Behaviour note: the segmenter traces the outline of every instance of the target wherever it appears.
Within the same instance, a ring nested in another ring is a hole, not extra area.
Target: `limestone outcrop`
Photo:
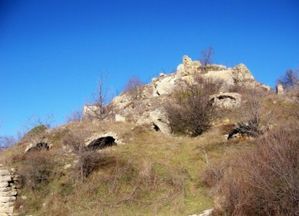
[[[95,105],[85,105],[83,108],[83,117],[86,118],[90,119],[91,118],[96,118],[97,115],[99,111],[99,107]]]
[[[19,185],[19,176],[15,174],[14,170],[10,170],[0,166],[0,216],[5,215],[10,216],[14,215],[14,204],[17,197],[17,189]]]
[[[210,96],[211,99],[210,99],[214,106],[219,107],[217,108],[232,109],[239,108],[241,104],[241,95],[238,93],[229,92],[225,93],[221,93],[214,95]]]
[[[177,76],[180,77],[181,77],[194,74],[199,72],[201,67],[201,65],[200,61],[192,61],[192,60],[189,56],[185,55],[184,54],[182,64],[179,64],[177,68]]]
[[[266,90],[268,89],[256,81],[249,70],[243,63],[231,68],[221,65],[217,65],[213,64],[205,66],[205,70],[201,70],[201,63],[198,61],[193,61],[189,56],[184,56],[181,64],[178,65],[176,72],[169,74],[165,74],[161,73],[158,77],[153,78],[151,83],[144,85],[140,90],[140,94],[138,98],[130,96],[130,92],[124,92],[120,95],[114,98],[109,106],[112,110],[106,119],[123,122],[124,121],[132,122],[138,124],[145,124],[158,131],[165,133],[169,133],[171,132],[166,114],[163,107],[168,103],[173,93],[178,89],[187,84],[191,84],[195,83],[196,79],[202,79],[221,83],[221,92],[227,92],[212,96],[213,103],[217,106],[230,109],[239,107],[241,100],[241,96],[236,93],[229,93],[230,89],[236,85],[241,86],[262,88]],[[93,117],[97,111],[97,107],[93,105],[89,105],[84,107],[83,115],[86,117]]]
[[[284,93],[284,90],[283,85],[279,83],[279,84],[276,85],[276,94],[281,95],[285,94]]]

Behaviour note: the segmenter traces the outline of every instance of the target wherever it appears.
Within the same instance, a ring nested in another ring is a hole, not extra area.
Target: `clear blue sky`
[[[98,80],[102,73],[106,74],[106,85],[111,95],[119,93],[130,76],[136,75],[146,82],[161,71],[169,72],[174,70],[184,54],[188,54],[193,58],[199,58],[201,50],[209,46],[215,49],[215,62],[231,66],[242,62],[246,64],[258,81],[273,85],[278,78],[287,68],[299,68],[299,0],[293,0],[195,0],[191,1],[143,0],[97,0],[0,0],[0,135],[13,135],[23,130],[31,119],[46,119],[50,115],[52,124],[61,124],[71,112],[81,109],[84,103],[92,101]]]

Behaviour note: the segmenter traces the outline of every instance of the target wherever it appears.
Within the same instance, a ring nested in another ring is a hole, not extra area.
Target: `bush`
[[[133,77],[129,79],[124,89],[124,92],[129,94],[133,100],[137,100],[141,98],[142,96],[142,92],[143,84],[141,80],[137,77]]]
[[[226,215],[299,215],[299,129],[291,129],[291,130],[280,128],[259,139],[255,148],[247,151],[232,161],[229,167],[225,171],[222,178],[218,182],[216,196],[218,199],[218,203],[221,207],[221,212]],[[293,128],[296,126],[292,125],[288,128]]]
[[[263,106],[263,99],[266,95],[266,93],[256,88],[249,89],[243,88],[244,89],[239,89],[239,93],[242,95],[243,101],[240,109],[236,111],[234,109],[234,114],[237,114],[238,124],[228,133],[228,139],[232,138],[237,134],[242,136],[253,137],[257,137],[263,134],[267,130],[269,129],[270,124],[273,119],[273,110],[270,106],[265,110]]]
[[[173,132],[181,134],[187,134],[193,136],[197,136],[201,134],[209,128],[215,113],[215,110],[210,101],[209,96],[216,93],[220,87],[220,83],[215,83],[207,80],[197,79],[194,84],[187,84],[187,83],[174,93],[174,98],[165,108],[168,115],[170,126]]]
[[[105,161],[104,160],[103,155],[97,152],[92,151],[88,150],[86,150],[79,153],[78,154],[78,162],[74,170],[77,177],[78,178],[82,181],[83,181],[94,171],[98,168],[100,167],[101,162]]]
[[[69,123],[74,122],[80,122],[83,118],[82,112],[80,111],[75,111],[77,112],[73,112],[67,119],[68,124]]]
[[[93,171],[107,163],[108,160],[109,162],[109,158],[104,156],[104,155],[91,149],[86,147],[84,143],[84,138],[86,135],[82,131],[75,134],[76,133],[69,133],[64,137],[63,141],[64,145],[71,147],[72,150],[75,154],[78,160],[78,161],[73,171],[76,178],[83,182]]]
[[[48,184],[51,177],[53,173],[53,169],[55,165],[54,162],[48,152],[31,152],[26,155],[25,159],[22,163],[22,167],[19,168],[20,175],[22,180],[23,186],[27,187],[32,190],[36,190],[45,185]]]

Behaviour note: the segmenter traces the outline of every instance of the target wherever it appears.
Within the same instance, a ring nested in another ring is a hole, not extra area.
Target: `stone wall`
[[[0,216],[10,216],[14,215],[14,205],[17,195],[17,190],[18,184],[17,184],[19,180],[17,175],[16,175],[14,170],[10,170],[5,168],[0,165]]]

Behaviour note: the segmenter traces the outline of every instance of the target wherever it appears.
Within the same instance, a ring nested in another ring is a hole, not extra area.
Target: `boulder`
[[[213,212],[213,209],[206,209],[208,210],[204,210],[202,213],[198,214],[194,214],[188,216],[211,216]]]
[[[284,89],[282,84],[280,83],[276,85],[276,94],[279,95],[283,95],[284,93]]]
[[[118,122],[125,122],[126,120],[127,119],[123,116],[119,114],[116,114],[115,117],[115,121]]]
[[[233,68],[226,68],[222,69],[222,67],[216,70],[214,69],[208,70],[207,74],[203,74],[204,79],[209,79],[213,81],[218,81],[223,83],[223,87],[222,90],[225,90],[237,84],[238,85],[243,85],[249,87],[255,87],[257,84],[253,76],[247,67],[243,64],[239,64]]]
[[[227,89],[235,84],[235,79],[234,81],[233,73],[232,69],[226,69],[228,70],[210,71],[206,72],[208,73],[203,74],[203,78],[209,80],[213,81],[214,82],[219,82],[223,83],[224,87],[224,89]]]
[[[241,103],[241,95],[238,93],[226,92],[228,93],[221,93],[210,96],[210,99],[213,105],[219,108],[230,109],[234,109],[240,107]]]
[[[238,65],[234,67],[232,71],[233,73],[233,77],[236,83],[237,82],[248,82],[255,81],[254,77],[253,76],[247,67],[243,64],[238,64]]]
[[[160,131],[165,134],[170,134],[171,132],[167,115],[165,110],[163,109],[157,109],[150,112],[146,113],[145,112],[137,122],[137,124],[142,125],[151,125],[154,130],[156,131]]]
[[[83,118],[85,119],[96,118],[99,114],[100,110],[99,106],[95,105],[85,105],[83,108]]]
[[[175,84],[176,78],[173,76],[166,76],[168,77],[163,77],[159,79],[155,82],[154,83],[154,89],[153,96],[167,95],[172,93],[176,86]]]
[[[182,60],[182,64],[179,64],[177,67],[177,77],[180,78],[184,76],[191,75],[189,74],[194,74],[201,71],[200,70],[201,65],[200,61],[192,61],[192,60],[189,56],[185,55],[184,55]]]

